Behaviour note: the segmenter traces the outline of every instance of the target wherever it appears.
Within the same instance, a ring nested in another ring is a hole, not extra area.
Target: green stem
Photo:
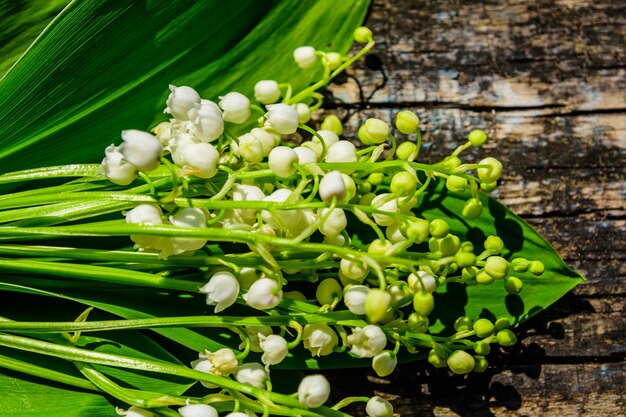
[[[150,329],[168,327],[207,327],[258,326],[264,325],[269,326],[288,326],[292,321],[301,325],[312,324],[325,324],[329,323],[347,326],[361,326],[365,323],[351,312],[345,310],[322,313],[304,314],[274,315],[257,317],[221,316],[194,316],[166,317],[120,320],[89,321],[83,322],[33,322],[11,321],[0,321],[0,331],[11,332],[45,333],[82,332],[121,330],[138,329]]]

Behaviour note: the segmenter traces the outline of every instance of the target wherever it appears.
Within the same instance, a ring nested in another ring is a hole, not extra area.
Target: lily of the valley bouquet
[[[358,27],[351,36],[359,46],[352,54],[304,45],[278,53],[291,55],[302,76],[320,75],[307,85],[290,79],[257,78],[250,95],[234,89],[204,98],[194,85],[171,85],[163,108],[167,119],[141,130],[119,125],[122,137],[103,149],[102,163],[68,165],[7,172],[0,179],[7,190],[0,198],[0,290],[7,301],[0,324],[0,364],[14,381],[35,376],[83,401],[98,398],[99,415],[211,417],[265,415],[304,416],[342,416],[347,405],[362,402],[369,417],[391,417],[393,406],[380,396],[335,398],[324,368],[368,365],[377,376],[387,377],[405,361],[422,360],[456,374],[486,371],[491,350],[516,345],[515,326],[555,300],[581,280],[531,228],[489,196],[504,173],[502,164],[494,157],[468,158],[463,152],[489,141],[486,132],[474,128],[446,158],[429,164],[420,159],[421,129],[419,115],[404,109],[391,120],[369,118],[359,123],[357,137],[346,136],[339,116],[323,109],[323,88],[373,48],[375,37],[367,27]]]

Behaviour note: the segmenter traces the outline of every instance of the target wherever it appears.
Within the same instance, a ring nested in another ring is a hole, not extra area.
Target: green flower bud
[[[407,324],[412,332],[420,333],[424,333],[427,331],[429,324],[428,318],[414,312],[410,314],[407,320]]]
[[[508,262],[503,258],[499,256],[490,256],[487,260],[484,268],[485,272],[495,279],[500,279],[504,278],[507,274],[508,270]]]
[[[373,173],[368,176],[368,177],[367,181],[374,186],[382,184],[384,179],[384,174],[380,173]]]
[[[413,161],[417,152],[417,146],[413,142],[405,141],[398,146],[396,150],[396,159],[401,160]]]
[[[467,267],[462,270],[462,274],[461,276],[464,282],[465,281],[471,281],[475,280],[477,273],[478,275],[479,269],[475,266],[471,266],[473,267]]]
[[[410,111],[406,110],[398,113],[395,124],[398,130],[402,133],[408,135],[416,132],[419,126],[419,117],[414,113]]]
[[[359,200],[359,204],[362,205],[368,206],[372,204],[371,203],[376,196],[376,194],[372,193],[368,193],[366,194],[361,196],[361,197]]]
[[[489,320],[485,318],[481,318],[476,321],[473,325],[473,329],[476,333],[479,338],[485,338],[493,334],[495,330],[494,324]]]
[[[501,252],[504,247],[504,243],[503,243],[502,239],[497,236],[488,236],[484,243],[485,250],[491,251],[492,253],[496,254],[500,252]]]
[[[394,370],[397,364],[397,357],[391,351],[385,350],[373,357],[372,363],[372,367],[378,376],[382,377],[390,375]]]
[[[454,328],[457,332],[466,331],[472,330],[473,321],[470,317],[466,316],[461,316],[455,321],[454,326]]]
[[[537,275],[542,275],[545,269],[545,268],[542,262],[538,261],[531,261],[528,269],[532,274]]]
[[[475,351],[477,355],[488,355],[490,352],[490,345],[488,342],[484,341],[479,341],[475,343],[474,347],[474,351]]]
[[[415,294],[413,300],[413,308],[415,312],[423,316],[427,316],[433,311],[434,307],[434,298],[432,294],[424,291],[420,291]]]
[[[515,272],[522,273],[527,272],[528,270],[529,264],[530,264],[528,260],[524,258],[516,258],[511,261],[511,264],[512,268]]]
[[[470,373],[473,369],[475,365],[475,361],[473,357],[468,353],[462,350],[457,350],[448,357],[447,362],[448,366],[453,373],[461,375]]]
[[[498,319],[497,319],[495,323],[495,329],[497,333],[501,330],[508,329],[511,325],[511,324],[508,318],[503,317]]]
[[[482,130],[480,130],[476,129],[478,130],[473,130],[469,133],[468,138],[469,142],[475,147],[479,147],[483,145],[487,140],[487,134]]]
[[[474,251],[474,245],[471,243],[473,242],[465,241],[467,242],[463,242],[461,245],[460,251],[464,252],[473,253]]]
[[[486,371],[488,367],[488,362],[484,356],[474,356],[475,361],[475,365],[473,371],[477,373],[482,373]]]
[[[444,168],[454,169],[460,166],[462,162],[461,161],[457,156],[453,156],[455,157],[450,157],[445,159],[441,164]]]
[[[372,190],[372,185],[368,182],[363,182],[359,184],[358,183],[357,189],[360,194],[366,194],[371,192]]]
[[[415,218],[407,221],[403,222],[400,229],[401,233],[408,239],[415,242],[420,243],[427,239],[429,235],[429,228],[430,224],[427,220]]]
[[[479,217],[483,209],[483,205],[479,199],[475,198],[471,198],[467,200],[462,210],[462,215],[469,220],[473,220]]]
[[[397,196],[407,196],[412,194],[416,191],[417,183],[417,178],[412,174],[406,171],[402,171],[394,174],[391,180],[390,188],[391,192]]]
[[[468,183],[467,179],[456,175],[452,175],[447,178],[446,183],[446,187],[449,191],[457,193],[463,193],[467,189]]]
[[[389,125],[385,122],[379,119],[374,118],[370,118],[358,129],[358,136],[362,143],[367,145],[380,144],[386,141],[389,136],[390,132]]]
[[[368,246],[368,254],[381,255],[381,256],[385,255],[388,250],[390,250],[393,245],[390,241],[386,240],[375,239],[375,240],[371,242]]]
[[[434,253],[439,251],[439,239],[433,237],[431,238],[430,238],[428,243],[429,247],[429,251]]]
[[[497,159],[490,157],[480,160],[479,165],[486,165],[486,167],[477,169],[478,176],[482,182],[488,183],[492,183],[497,181],[501,177],[503,168],[501,163]]]
[[[443,238],[448,234],[450,229],[448,224],[445,220],[441,219],[436,219],[431,221],[429,230],[431,235],[435,238]]]
[[[489,193],[493,191],[497,188],[497,182],[487,183],[482,182],[480,185],[481,190],[487,193]]]
[[[340,66],[342,62],[342,55],[336,52],[329,52],[327,53],[326,54],[326,58],[328,62],[329,67],[331,71],[336,69]]]
[[[371,30],[367,27],[363,26],[357,28],[354,32],[354,40],[359,43],[368,43],[373,38],[373,34]]]
[[[452,234],[449,234],[443,238],[439,240],[439,251],[445,256],[451,256],[455,254],[459,251],[460,247],[460,240],[457,236]]]
[[[335,115],[329,115],[325,117],[325,118],[320,127],[320,130],[328,130],[334,132],[338,136],[343,135],[343,127],[340,119]]]
[[[481,271],[477,273],[476,278],[477,283],[483,285],[488,285],[494,282],[495,281],[493,277],[488,274],[483,270],[481,270]]]
[[[506,347],[509,346],[514,346],[517,342],[517,338],[515,334],[511,331],[507,329],[499,331],[496,335],[496,339],[499,344]]]
[[[505,278],[504,284],[505,290],[510,294],[517,294],[521,291],[523,287],[523,283],[519,278],[512,276]]]
[[[307,299],[305,295],[302,292],[298,291],[287,291],[289,292],[284,292],[283,297],[283,298],[300,301],[306,301]]]
[[[446,366],[447,364],[446,359],[441,356],[437,353],[435,349],[431,349],[429,352],[428,358],[428,362],[432,365],[437,368],[441,368]]]
[[[341,284],[336,280],[331,278],[327,278],[320,282],[316,290],[316,297],[320,305],[325,305],[332,304],[335,298],[341,298],[343,292]]]
[[[388,292],[378,289],[371,289],[368,293],[365,302],[365,313],[368,319],[372,323],[379,322],[385,316],[391,305],[392,297]]]
[[[472,253],[459,251],[455,256],[455,261],[459,267],[463,267],[462,268],[474,265],[474,264],[476,260],[476,256]]]

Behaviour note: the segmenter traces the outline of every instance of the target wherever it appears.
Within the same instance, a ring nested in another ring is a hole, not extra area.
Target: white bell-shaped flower
[[[310,351],[313,356],[325,356],[331,354],[338,343],[338,337],[336,332],[331,327],[326,324],[311,324],[305,326],[303,332],[303,337],[304,347]]]
[[[391,199],[392,195],[388,193],[384,193],[378,195],[372,200],[371,205],[374,209],[385,212],[390,214],[374,213],[373,216],[374,220],[378,225],[383,226],[389,226],[395,223],[396,219],[394,215],[400,211],[398,205],[398,198],[392,198]]]
[[[159,159],[163,150],[161,143],[154,135],[138,130],[133,129],[121,131],[121,136],[124,142],[120,145],[119,150],[127,161],[136,166],[139,170],[148,171],[156,169],[160,163]]]
[[[262,190],[258,187],[253,185],[238,184],[234,184],[232,190],[232,201],[261,201],[266,197]],[[239,213],[243,219],[251,221],[255,220],[257,210],[253,209],[234,209]]]
[[[133,224],[163,224],[162,213],[161,209],[158,206],[149,204],[141,204],[130,210],[126,214],[126,223]],[[159,250],[162,246],[163,241],[169,239],[165,237],[147,235],[130,235],[130,239],[141,249],[155,249]]]
[[[346,258],[342,258],[340,262],[340,273],[350,280],[355,281],[360,281],[364,279],[367,275],[369,271],[369,268],[367,264],[363,262],[354,261]]]
[[[331,171],[322,178],[319,185],[319,196],[326,204],[330,204],[334,197],[339,204],[346,196],[346,187],[340,171]]]
[[[188,125],[189,132],[199,139],[204,142],[209,142],[216,139],[223,133],[224,127],[224,120],[220,109],[217,104],[209,100],[202,99],[200,105],[194,108],[189,111],[189,118],[190,122]]]
[[[324,235],[328,237],[334,237],[341,233],[347,226],[347,219],[343,210],[339,208],[335,208],[329,213],[328,213],[330,209],[324,208],[319,210],[319,214],[318,215],[320,219],[325,219],[325,221],[321,222],[318,227],[319,231]]]
[[[184,162],[182,166],[184,174],[190,174],[202,178],[212,178],[218,171],[218,163],[220,156],[218,152],[212,144],[200,142],[202,143],[193,143],[182,147],[179,152],[179,157]]]
[[[283,103],[267,105],[268,112],[264,115],[267,119],[266,124],[268,125],[280,134],[291,134],[297,131],[299,123],[299,116],[297,111],[289,105]]]
[[[259,335],[268,336],[272,334],[272,328],[269,326],[245,326],[244,330],[247,336],[250,340],[250,350],[259,353],[263,351],[260,346]],[[243,335],[239,337],[243,340],[239,346],[240,350],[241,349],[245,348],[246,342]]]
[[[293,149],[296,154],[297,154],[298,158],[298,163],[301,165],[317,162],[317,155],[311,148],[300,146]]]
[[[394,244],[406,241],[407,239],[401,232],[399,223],[394,223],[386,227],[385,234],[385,235],[390,242]]]
[[[189,120],[189,111],[199,106],[201,101],[201,97],[193,88],[186,86],[177,87],[173,85],[169,85],[170,93],[167,100],[167,106],[164,112],[171,114],[176,120],[183,121]]]
[[[274,210],[273,213],[268,210],[262,210],[262,218],[265,223],[275,229],[286,229],[285,231],[293,230],[297,228],[303,220],[303,214],[302,210]],[[292,190],[285,188],[276,190],[271,194],[263,199],[264,201],[278,203],[286,202],[292,195]],[[301,201],[301,197],[299,197],[297,201]]]
[[[372,362],[372,366],[374,370],[379,377],[389,376],[395,369],[398,363],[396,355],[392,352],[387,350],[388,351],[383,351],[374,356]]]
[[[269,154],[268,161],[269,168],[278,176],[282,178],[286,178],[294,174],[296,170],[294,164],[299,163],[299,158],[296,152],[292,148],[285,146],[280,146],[273,148]]]
[[[407,281],[411,290],[411,292],[416,293],[424,291],[429,293],[433,293],[437,287],[437,282],[436,278],[432,275],[425,271],[417,271],[417,274],[412,273],[408,276]]]
[[[183,208],[177,212],[172,216],[169,217],[169,222],[173,225],[181,227],[206,228],[207,219],[204,210],[197,208]],[[180,254],[189,251],[193,251],[203,248],[207,241],[208,240],[200,238],[180,238],[176,237],[171,239],[172,245],[162,249],[161,255],[164,257]]]
[[[244,123],[250,116],[250,102],[248,98],[242,94],[237,92],[231,92],[220,98],[219,106],[223,111],[223,117],[224,121],[239,124]]]
[[[207,351],[205,355],[207,360],[212,364],[212,373],[221,376],[227,376],[235,373],[239,365],[235,354],[231,348],[223,348],[213,352]]]
[[[269,278],[260,278],[252,284],[247,293],[243,297],[246,302],[250,307],[261,310],[267,310],[276,307],[282,299],[283,294],[282,290],[278,290],[278,282]]]
[[[181,417],[218,417],[218,413],[215,408],[207,404],[186,404],[188,405],[179,408],[178,411]]]
[[[171,139],[172,139],[174,134],[174,130],[172,124],[173,123],[169,121],[165,121],[160,123],[155,127],[151,131],[157,138],[161,143],[163,147],[166,147]]]
[[[304,124],[305,123],[309,122],[311,118],[311,112],[310,108],[307,104],[303,103],[297,103],[293,105],[294,109],[298,112],[299,116],[299,122]]]
[[[374,357],[384,349],[387,343],[387,340],[385,335],[381,328],[375,325],[368,325],[361,328],[354,328],[352,334],[348,335],[347,340],[351,347],[350,353],[363,358],[370,357]]]
[[[155,415],[154,413],[149,410],[145,409],[136,406],[132,406],[122,414],[126,417],[154,417]]]
[[[233,274],[227,271],[220,271],[212,275],[210,279],[199,291],[207,295],[207,304],[216,306],[214,310],[216,314],[233,305],[236,301],[239,294],[240,286],[238,281]]]
[[[248,384],[254,386],[258,388],[265,388],[265,383],[268,378],[267,372],[262,364],[253,362],[240,365],[235,373],[235,378],[238,382]]]
[[[328,151],[332,145],[336,143],[340,140],[336,133],[330,130],[323,129],[316,131],[317,134],[312,137],[311,140],[303,143],[302,146],[309,148],[317,154],[318,158],[322,156],[323,151],[323,147],[321,142],[317,135],[318,134],[324,142],[324,144],[327,150]]]
[[[162,212],[159,206],[154,205],[150,204],[140,204],[126,213],[126,222],[129,223],[140,224],[138,223],[157,224],[163,224],[162,216]]]
[[[325,158],[325,162],[330,163],[345,163],[358,162],[356,147],[350,142],[346,140],[340,140],[329,147],[327,154]],[[352,170],[346,170],[341,170],[341,171],[348,174],[352,172]]]
[[[255,163],[261,162],[265,156],[263,150],[263,143],[258,137],[251,133],[246,133],[238,138],[238,153],[244,160]]]
[[[271,133],[267,130],[262,128],[254,128],[249,132],[253,135],[261,142],[263,156],[267,156],[270,152],[280,141],[280,135]]]
[[[393,406],[386,400],[378,396],[374,396],[367,401],[366,408],[366,413],[368,417],[393,417]]]
[[[310,375],[303,378],[298,387],[298,401],[305,406],[313,408],[322,406],[323,404],[327,402],[330,394],[330,385],[327,379],[322,375],[317,374],[313,375]]]
[[[192,144],[200,143],[199,140],[189,133],[185,132],[176,132],[176,134],[170,139],[166,148],[170,151],[173,161],[177,166],[182,167],[186,163],[182,156],[182,149],[186,146]]]
[[[266,366],[279,364],[281,362],[285,359],[288,353],[288,343],[284,338],[278,335],[268,335],[270,336],[259,335],[259,340],[260,346],[263,351],[261,360]]]
[[[293,57],[296,63],[300,68],[305,69],[311,68],[316,63],[317,59],[315,48],[308,46],[303,46],[295,49],[294,54],[293,52]]]
[[[263,80],[256,83],[254,87],[254,93],[256,100],[263,104],[269,104],[276,103],[279,99],[281,95],[280,89],[278,83],[273,80]]]
[[[125,159],[123,154],[119,150],[119,149],[112,144],[105,149],[105,157],[101,163],[101,169],[103,174],[112,182],[119,185],[127,185],[133,182],[137,175],[137,171],[136,167]]]
[[[348,308],[351,312],[358,315],[365,314],[365,301],[370,290],[369,286],[361,285],[349,285],[344,290],[344,295],[343,299],[344,303]]]

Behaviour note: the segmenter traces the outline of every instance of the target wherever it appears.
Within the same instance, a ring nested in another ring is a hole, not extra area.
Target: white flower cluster
[[[345,351],[356,358],[370,358],[374,372],[383,378],[395,370],[401,345],[414,349],[398,332],[426,333],[435,300],[433,294],[453,273],[455,281],[482,284],[504,279],[506,291],[519,291],[522,281],[509,275],[509,262],[497,255],[504,245],[495,238],[485,245],[486,255],[476,256],[471,242],[462,243],[442,218],[429,221],[417,217],[412,211],[434,177],[444,177],[448,192],[474,192],[471,202],[463,209],[469,219],[480,215],[482,204],[475,194],[483,182],[491,187],[500,179],[502,164],[490,157],[477,164],[463,165],[457,155],[427,169],[414,162],[420,146],[409,141],[397,146],[390,126],[382,120],[370,118],[358,129],[359,147],[343,137],[342,121],[331,115],[315,128],[309,127],[312,112],[321,105],[323,97],[315,91],[293,94],[291,86],[263,79],[254,85],[254,100],[234,91],[220,97],[218,104],[202,98],[191,86],[171,87],[165,111],[172,119],[157,126],[152,134],[135,130],[122,131],[123,144],[106,148],[101,171],[116,184],[127,185],[142,171],[154,171],[168,156],[172,161],[165,174],[140,175],[148,182],[154,177],[174,181],[172,195],[150,204],[140,204],[126,213],[126,223],[133,224],[131,237],[138,250],[158,252],[164,258],[205,249],[207,282],[197,287],[217,315],[239,302],[250,315],[260,309],[262,317],[274,318],[295,312],[322,316],[327,312],[346,314],[348,324],[292,319],[268,326],[228,326],[241,337],[240,354],[228,348],[203,352],[192,364],[193,369],[213,375],[201,383],[214,388],[210,382],[226,377],[262,390],[271,386],[270,368],[286,361],[300,341],[313,359]],[[302,380],[296,393],[303,407],[319,408],[328,401],[331,386],[322,375],[309,375]],[[294,61],[304,70],[322,64],[326,74],[346,62],[345,57],[306,46],[294,50]],[[415,134],[421,142],[418,115],[406,110],[398,115],[395,128],[404,135]],[[369,417],[391,417],[394,411],[388,401],[376,396],[367,402],[366,411]],[[178,411],[184,417],[215,417],[215,408],[189,403]],[[215,255],[205,236],[219,244],[238,245],[233,253]],[[368,234],[352,235],[349,222],[371,229],[376,237],[361,241]],[[198,229],[188,238],[181,228],[179,237],[162,232],[173,227]],[[371,44],[370,30],[360,30],[358,39]],[[428,255],[414,254],[412,244],[428,248]],[[241,363],[249,352],[257,352],[257,362]],[[478,181],[470,186],[469,168],[477,169]],[[524,268],[541,273],[542,264],[519,265]],[[484,142],[482,135],[474,134],[471,144]],[[379,161],[389,142],[389,159]],[[297,280],[296,292],[284,287]],[[227,416],[245,417],[239,410]],[[294,141],[286,141],[284,135],[293,135]]]

